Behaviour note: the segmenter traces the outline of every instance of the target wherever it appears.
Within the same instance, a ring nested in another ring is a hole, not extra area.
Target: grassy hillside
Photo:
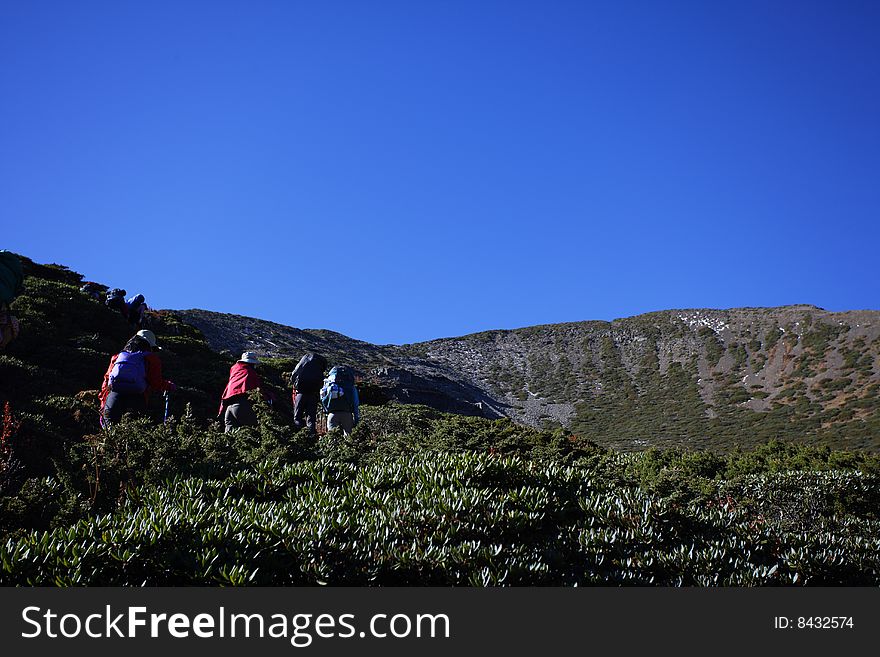
[[[0,451],[0,584],[469,584],[473,585],[594,584],[747,585],[880,584],[880,458],[869,453],[775,441],[746,450],[650,450],[620,453],[562,429],[540,430],[510,421],[448,414],[425,406],[388,403],[366,389],[363,420],[350,438],[330,434],[318,440],[292,430],[284,403],[271,409],[257,400],[258,427],[225,435],[212,417],[232,359],[214,353],[202,333],[171,313],[152,314],[149,321],[162,342],[165,374],[180,385],[169,423],[150,418],[123,421],[108,432],[97,428],[96,391],[109,358],[131,333],[118,316],[78,292],[80,276],[59,267],[27,263],[26,293],[13,306],[23,323],[23,336],[0,359],[0,403],[8,402]],[[681,388],[653,413],[669,422],[684,418],[694,395],[685,368],[669,364],[666,374]],[[279,386],[294,361],[280,357],[266,362],[266,377]],[[636,414],[642,412],[625,374],[614,394]],[[646,376],[639,393],[655,385]]]

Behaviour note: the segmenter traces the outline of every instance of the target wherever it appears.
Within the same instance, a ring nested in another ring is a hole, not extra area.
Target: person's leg
[[[339,428],[341,428],[346,435],[350,434],[354,425],[354,420],[353,413],[349,412],[335,412],[328,415],[328,431]]]
[[[125,413],[131,413],[135,415],[143,415],[146,411],[146,399],[141,393],[124,393],[110,392],[105,403],[103,411],[105,422],[108,425],[119,421]]]
[[[351,412],[346,412],[341,419],[342,427],[344,432],[346,436],[350,435],[353,430],[354,426],[354,414]]]
[[[301,429],[305,425],[304,416],[305,409],[303,405],[304,399],[304,394],[298,391],[294,399],[294,425],[297,430]]]
[[[319,401],[319,397],[318,393],[311,393],[303,396],[304,398],[302,402],[306,425],[310,431],[315,432],[316,428],[317,409]]]
[[[250,426],[256,426],[257,419],[249,399],[242,395],[235,402],[228,405],[224,415],[224,419],[227,432],[239,427]]]
[[[236,415],[238,408],[238,404],[230,404],[225,408],[224,416],[225,432],[229,432],[231,431],[239,426]]]
[[[102,412],[104,418],[105,426],[107,426],[120,420],[124,409],[120,393],[110,392],[106,399]]]

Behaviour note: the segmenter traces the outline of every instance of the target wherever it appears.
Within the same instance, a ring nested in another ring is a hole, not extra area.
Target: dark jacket
[[[324,375],[324,371],[327,365],[327,360],[322,356],[310,352],[304,355],[295,368],[291,376],[291,382],[294,388],[297,392],[309,394],[318,394],[322,386]]]

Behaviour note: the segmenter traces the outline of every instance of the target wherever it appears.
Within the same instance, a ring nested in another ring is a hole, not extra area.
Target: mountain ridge
[[[304,351],[320,351],[333,362],[350,365],[358,371],[364,404],[383,404],[389,401],[427,405],[437,410],[492,419],[507,418],[535,428],[561,430],[622,451],[664,447],[726,451],[757,446],[774,439],[849,449],[880,450],[880,310],[832,312],[804,304],[770,308],[665,310],[608,321],[592,320],[487,331],[405,345],[375,345],[323,329],[301,329],[254,318],[199,310],[151,311],[145,319],[162,341],[168,377],[178,382],[177,406],[191,405],[197,416],[207,417],[214,411],[230,365],[243,350],[257,351],[264,359],[267,383],[278,389],[290,388],[284,379]],[[13,310],[22,320],[23,333],[0,360],[0,383],[15,407],[51,407],[61,423],[72,411],[95,423],[89,388],[99,383],[110,355],[119,350],[132,331],[120,315],[78,291],[83,276],[58,265],[39,265],[24,257],[26,292],[13,303]],[[53,378],[51,388],[41,383],[43,371]]]
[[[169,311],[202,331],[212,348],[231,353],[248,348],[273,356],[290,356],[300,350],[317,350],[357,368],[365,379],[387,391],[390,398],[427,404],[446,410],[513,419],[532,426],[565,427],[604,442],[610,432],[615,448],[639,448],[657,441],[645,436],[652,430],[669,433],[664,443],[693,443],[704,434],[721,431],[725,440],[736,437],[737,430],[758,430],[762,438],[772,438],[780,421],[793,422],[808,437],[830,432],[850,446],[876,445],[877,393],[880,376],[880,311],[862,310],[832,312],[807,303],[786,306],[721,309],[672,309],[612,320],[591,320],[487,331],[402,345],[375,345],[330,331],[294,328],[271,322],[198,310]],[[632,416],[653,417],[638,431]],[[757,426],[756,417],[772,418],[771,428]]]

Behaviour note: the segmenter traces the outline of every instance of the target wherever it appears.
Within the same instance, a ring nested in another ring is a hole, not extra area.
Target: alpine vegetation
[[[810,308],[659,313],[629,320],[495,332],[416,345],[376,347],[324,331],[305,331],[231,316],[144,310],[139,326],[82,286],[82,277],[58,265],[39,265],[23,257],[24,287],[9,307],[21,329],[0,354],[0,401],[4,405],[0,449],[0,582],[9,585],[627,585],[880,585],[880,459],[871,451],[877,447],[877,325],[871,313],[845,318]],[[110,394],[117,379],[137,397],[141,381],[155,393],[111,416],[101,399],[102,374]],[[327,429],[328,414],[347,414]],[[131,343],[136,330],[146,345]]]

